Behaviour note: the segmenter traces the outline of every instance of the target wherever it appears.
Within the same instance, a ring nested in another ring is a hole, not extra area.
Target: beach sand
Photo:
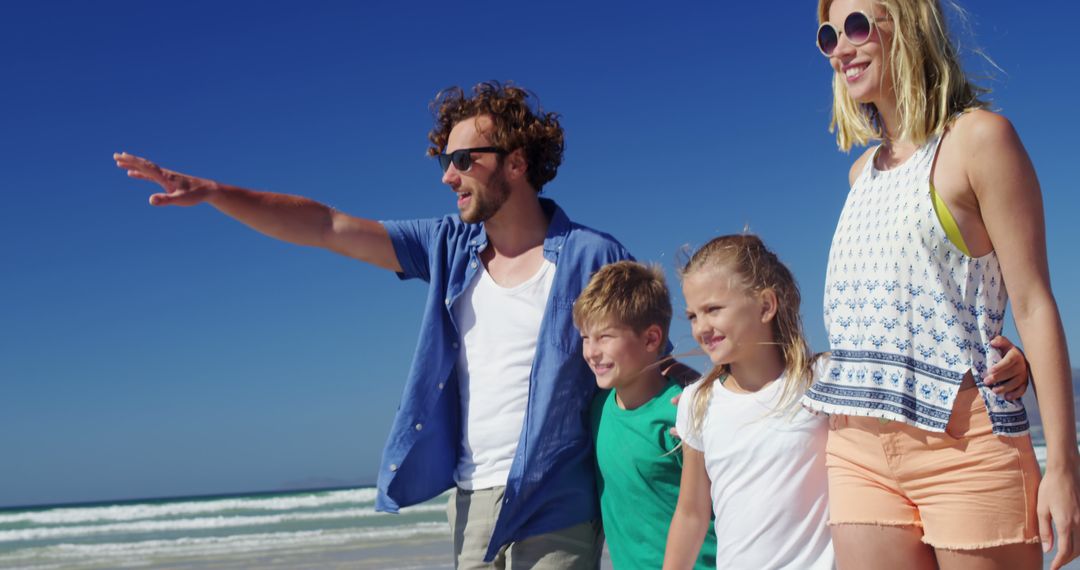
[[[291,565],[277,566],[258,566],[267,568],[338,569],[354,569],[453,570],[451,546],[448,540],[437,539],[421,543],[413,542],[406,544],[390,544],[374,549],[367,549],[340,553],[318,559],[296,560]],[[605,551],[600,570],[613,570],[609,557]],[[1080,560],[1076,560],[1063,567],[1067,570],[1080,570]],[[1045,556],[1043,570],[1049,570],[1054,552]]]
[[[163,568],[196,570],[213,569],[241,569],[256,568],[274,570],[453,570],[452,545],[448,539],[439,538],[419,540],[413,538],[406,540],[392,540],[376,546],[365,545],[352,548],[329,549],[278,553],[266,556],[240,556],[235,558],[223,557],[212,559],[203,558],[198,560],[177,560],[159,567]],[[605,551],[600,570],[612,570],[610,559]]]
[[[176,561],[163,567],[182,569],[243,569],[247,568],[313,570],[453,570],[453,565],[450,541],[446,538],[395,540],[374,546],[369,545],[318,551],[287,552],[261,557],[245,556],[232,559],[225,557],[214,559],[201,559],[197,561]],[[605,551],[600,570],[613,570],[609,557]],[[1080,570],[1080,561],[1073,561],[1064,568],[1068,570]],[[1043,570],[1049,570],[1053,552],[1044,558]]]
[[[432,539],[424,541],[396,541],[373,547],[337,550],[332,552],[315,552],[280,554],[275,556],[254,559],[249,557],[235,560],[204,560],[188,565],[170,565],[171,568],[205,569],[209,568],[222,569],[260,568],[269,569],[324,570],[453,570],[453,565],[450,541],[442,539]],[[600,570],[613,570],[610,559],[605,551]],[[1074,561],[1063,568],[1069,570],[1080,570],[1080,561]],[[1045,556],[1043,570],[1049,570],[1052,554]]]

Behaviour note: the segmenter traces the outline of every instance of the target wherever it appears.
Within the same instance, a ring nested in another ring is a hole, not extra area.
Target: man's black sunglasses
[[[452,163],[459,172],[467,172],[471,167],[473,161],[472,157],[472,153],[495,153],[501,156],[508,154],[505,150],[495,147],[478,147],[474,148],[459,149],[447,154],[439,154],[438,159],[443,172],[446,172],[450,165]]]

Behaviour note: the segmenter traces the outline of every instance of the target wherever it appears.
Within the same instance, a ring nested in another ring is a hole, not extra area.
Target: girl
[[[676,511],[669,529],[664,568],[691,568],[712,515],[715,511],[718,568],[832,568],[834,560],[827,524],[827,487],[824,452],[828,429],[826,417],[809,414],[798,403],[812,379],[812,359],[802,331],[799,313],[800,294],[792,274],[755,235],[732,235],[716,238],[697,251],[682,270],[683,290],[693,336],[715,365],[713,371],[687,388],[679,402],[676,425],[683,438],[683,472]]]
[[[834,560],[827,519],[827,491],[825,445],[828,428],[826,416],[811,415],[798,404],[819,366],[814,364],[802,331],[800,315],[800,293],[792,274],[755,235],[729,235],[714,239],[693,254],[681,272],[688,316],[694,337],[715,366],[711,372],[687,388],[679,402],[676,426],[683,439],[683,469],[677,506],[668,534],[664,568],[692,568],[714,512],[716,516],[717,566],[724,568],[801,569],[832,568]],[[1002,337],[993,344],[1007,354],[992,370],[1001,387],[1017,397],[1025,390],[1027,371],[1022,354]]]
[[[713,513],[717,540],[717,568],[805,569],[832,568],[835,560],[826,520],[825,440],[828,428],[825,417],[812,415],[797,403],[821,365],[815,365],[802,331],[799,314],[799,289],[791,272],[755,235],[724,235],[695,252],[681,272],[691,332],[715,366],[709,374],[689,386],[679,400],[676,428],[683,437],[683,475],[664,557],[664,568],[692,568]],[[995,347],[1007,353],[993,369],[1000,390],[1017,398],[1026,388],[1027,368],[1022,354],[1005,338],[995,340]]]
[[[1051,519],[1057,528],[1055,569],[1075,557],[1080,517],[1077,449],[1068,358],[1058,310],[1050,290],[1039,185],[1031,163],[1010,122],[986,110],[977,89],[966,80],[947,32],[938,0],[819,0],[818,46],[833,68],[833,126],[841,150],[877,140],[850,168],[851,189],[833,239],[826,282],[825,314],[832,355],[829,370],[807,391],[806,405],[833,415],[828,447],[831,521],[839,568],[1037,568],[1052,542]],[[1041,486],[1023,405],[1003,398],[985,385],[985,372],[992,361],[989,340],[1001,331],[1009,285],[1017,328],[1026,345],[1040,405],[1049,457]]]

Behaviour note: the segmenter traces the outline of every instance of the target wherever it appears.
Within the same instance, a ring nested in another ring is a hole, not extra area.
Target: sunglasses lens
[[[471,167],[472,161],[471,151],[465,150],[458,150],[451,154],[454,166],[458,171],[463,172],[467,171]]]
[[[463,172],[467,171],[471,166],[472,162],[471,151],[465,149],[461,149],[448,154],[439,154],[438,157],[442,171],[446,172],[452,163],[458,171]]]
[[[855,45],[859,45],[865,43],[869,38],[871,31],[871,24],[867,16],[859,12],[854,12],[846,18],[844,25],[844,33],[848,36],[848,41]]]
[[[824,24],[818,29],[817,40],[818,46],[821,52],[826,55],[831,55],[837,46],[838,38],[835,29],[830,25]]]

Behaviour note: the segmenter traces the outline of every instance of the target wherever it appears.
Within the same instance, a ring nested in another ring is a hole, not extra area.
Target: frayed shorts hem
[[[937,543],[929,541],[924,537],[922,542],[936,549],[956,551],[962,551],[981,550],[998,547],[1021,544],[1037,544],[1041,542],[1040,537],[1028,538],[1005,538],[987,542],[967,544],[947,544]]]
[[[833,520],[828,520],[828,526],[855,525],[880,526],[897,527],[913,527],[922,528],[924,524],[920,521],[889,521],[867,520],[845,520],[841,521]]]
[[[1037,544],[1042,541],[1038,536],[1029,538],[1020,537],[1014,538],[1002,538],[990,541],[958,544],[959,543],[930,540],[924,534],[920,541],[935,549],[955,551],[971,551],[1020,544]],[[923,529],[923,521],[895,521],[863,520],[828,520],[829,527],[859,525],[883,527],[910,527]]]

